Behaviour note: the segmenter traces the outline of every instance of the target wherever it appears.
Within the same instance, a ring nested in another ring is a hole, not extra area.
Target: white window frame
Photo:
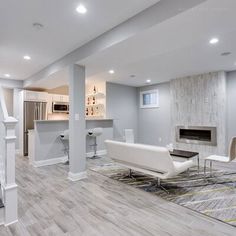
[[[159,92],[156,88],[155,90],[151,90],[143,91],[140,92],[140,108],[159,108]],[[150,94],[151,92],[151,94],[155,93],[156,95],[156,101],[154,103],[147,105],[146,106],[143,102],[143,95],[146,94]]]

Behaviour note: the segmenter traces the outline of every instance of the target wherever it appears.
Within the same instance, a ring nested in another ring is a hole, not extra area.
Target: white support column
[[[69,162],[70,160],[68,179],[72,181],[75,181],[83,179],[87,177],[86,170],[86,140],[85,127],[86,129],[85,120],[85,67],[77,65],[71,65],[69,69],[69,88],[70,106],[69,129]]]
[[[17,123],[16,119],[12,117],[8,117],[8,118],[3,121],[3,122],[5,126],[5,153],[4,158],[5,162],[4,163],[5,167],[4,180],[2,188],[3,190],[3,199],[5,210],[5,218],[4,222],[6,226],[16,222],[18,218],[17,213],[18,204],[17,203],[17,186],[15,182],[15,144],[16,140],[15,131],[15,127]]]

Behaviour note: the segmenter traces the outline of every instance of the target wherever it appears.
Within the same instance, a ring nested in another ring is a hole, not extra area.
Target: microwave
[[[52,112],[55,113],[69,113],[69,103],[57,102],[53,102],[52,105]]]

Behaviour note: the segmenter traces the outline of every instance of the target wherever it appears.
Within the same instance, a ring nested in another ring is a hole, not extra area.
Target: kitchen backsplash
[[[69,119],[69,114],[59,113],[54,113],[52,114],[48,114],[48,120],[64,120]]]

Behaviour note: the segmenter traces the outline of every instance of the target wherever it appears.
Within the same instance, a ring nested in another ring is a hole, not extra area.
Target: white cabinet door
[[[54,94],[52,95],[53,99],[52,101],[55,102],[69,102],[69,96],[65,95]]]
[[[24,101],[37,101],[38,97],[37,95],[39,95],[35,92],[31,91],[24,91]]]
[[[53,96],[52,94],[48,94],[47,103],[47,110],[48,114],[52,114],[52,110]]]
[[[47,102],[48,98],[48,93],[44,92],[37,92],[38,94],[38,100],[45,102]]]
[[[69,102],[69,96],[65,95],[63,97],[63,102]]]
[[[52,95],[53,101],[54,102],[61,102],[61,95],[55,94]]]
[[[47,102],[48,93],[44,92],[26,91],[28,90],[24,91],[24,101],[36,101]]]

